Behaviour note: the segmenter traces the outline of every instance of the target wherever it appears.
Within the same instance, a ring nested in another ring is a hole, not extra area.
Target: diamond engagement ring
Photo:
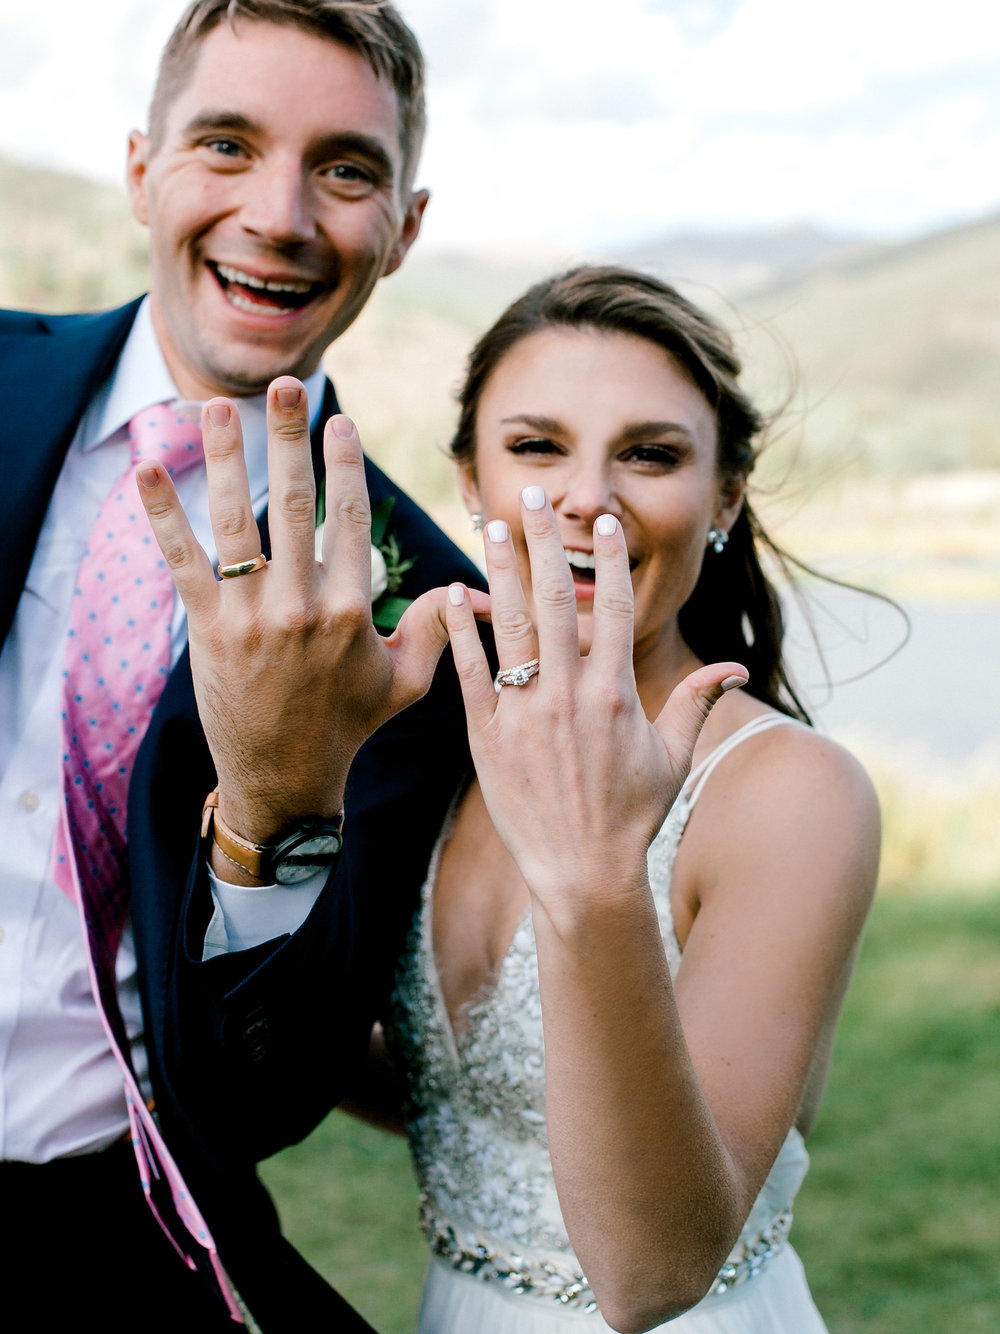
[[[503,686],[525,686],[539,671],[539,660],[537,657],[531,660],[507,669],[498,671],[494,681],[495,689],[498,695]]]

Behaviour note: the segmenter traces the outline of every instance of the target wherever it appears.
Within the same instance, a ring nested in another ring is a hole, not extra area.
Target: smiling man
[[[149,135],[132,134],[127,173],[134,214],[150,228],[152,268],[150,311],[159,346],[180,392],[191,398],[260,393],[278,373],[309,377],[327,346],[354,321],[379,278],[397,269],[418,232],[428,193],[411,189],[423,118],[415,108],[403,127],[398,90],[361,52],[308,33],[298,26],[244,20],[216,26],[195,45],[176,37],[166,50],[160,92],[154,97]],[[275,4],[276,11],[303,7]]]
[[[120,310],[84,316],[0,315],[0,354],[9,391],[2,448],[8,512],[0,532],[5,576],[0,617],[0,915],[4,964],[0,994],[0,1172],[5,1209],[19,1224],[5,1254],[9,1300],[30,1293],[21,1328],[64,1327],[92,1314],[103,1331],[218,1330],[242,1320],[267,1330],[368,1328],[284,1241],[253,1162],[306,1133],[340,1096],[360,1058],[425,859],[467,755],[454,682],[441,672],[425,701],[377,735],[352,764],[342,856],[339,799],[294,790],[304,764],[290,767],[283,807],[256,729],[283,755],[284,717],[270,717],[268,663],[258,691],[208,748],[195,708],[184,614],[135,498],[140,459],[152,456],[171,472],[199,542],[236,582],[223,582],[238,607],[244,586],[281,589],[256,552],[267,545],[268,458],[294,423],[320,471],[323,424],[338,408],[319,358],[360,312],[377,281],[400,266],[419,229],[428,194],[412,188],[423,130],[423,64],[417,43],[393,7],[381,0],[197,0],[182,17],[164,52],[147,131],[129,138],[128,183],[134,215],[149,228],[153,276],[147,297]],[[394,540],[411,566],[401,596],[476,575],[421,511],[368,463],[351,505],[390,504]],[[205,462],[224,476],[240,436],[200,430],[198,404],[221,394],[239,402],[246,470],[238,503],[211,521]],[[312,480],[282,469],[272,475],[274,543],[284,531],[275,506],[312,504]],[[306,891],[286,887],[284,862],[301,872],[303,843],[314,862]],[[217,876],[210,884],[198,836],[206,794],[220,784],[203,826]],[[348,661],[364,682],[378,638]],[[311,734],[327,725],[318,694]],[[342,675],[336,697],[359,698]],[[305,676],[298,693],[308,716],[311,701]],[[254,551],[226,555],[244,537]]]

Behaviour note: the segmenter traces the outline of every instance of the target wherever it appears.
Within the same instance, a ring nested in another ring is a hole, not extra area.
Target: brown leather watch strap
[[[262,880],[263,859],[269,850],[265,845],[254,844],[242,838],[227,826],[218,813],[219,791],[218,787],[207,796],[203,807],[201,834],[202,840],[212,839],[226,858],[255,879]]]

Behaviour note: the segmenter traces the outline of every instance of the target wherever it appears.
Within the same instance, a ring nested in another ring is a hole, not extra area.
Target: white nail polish
[[[486,531],[490,540],[495,543],[502,543],[506,541],[508,536],[508,526],[504,520],[492,520],[487,526]]]
[[[618,522],[614,516],[609,514],[601,514],[596,521],[596,528],[599,535],[606,536],[610,536],[614,534],[618,526]]]
[[[728,691],[745,685],[750,678],[736,675],[732,675],[722,680],[721,687],[723,691]]]
[[[533,511],[541,510],[545,503],[545,494],[543,488],[536,486],[530,486],[523,489],[521,495],[522,501],[526,509]]]
[[[451,584],[448,589],[448,599],[452,606],[459,606],[463,605],[465,598],[465,590],[463,584]]]

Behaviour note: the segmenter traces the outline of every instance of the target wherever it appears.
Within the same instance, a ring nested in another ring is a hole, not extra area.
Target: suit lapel
[[[0,527],[0,568],[5,572],[0,591],[0,642],[6,639],[27,575],[50,498],[77,425],[93,394],[109,372],[125,340],[139,302],[102,315],[52,318],[22,317],[0,324],[0,357],[9,389],[0,452],[3,464],[5,522]]]

